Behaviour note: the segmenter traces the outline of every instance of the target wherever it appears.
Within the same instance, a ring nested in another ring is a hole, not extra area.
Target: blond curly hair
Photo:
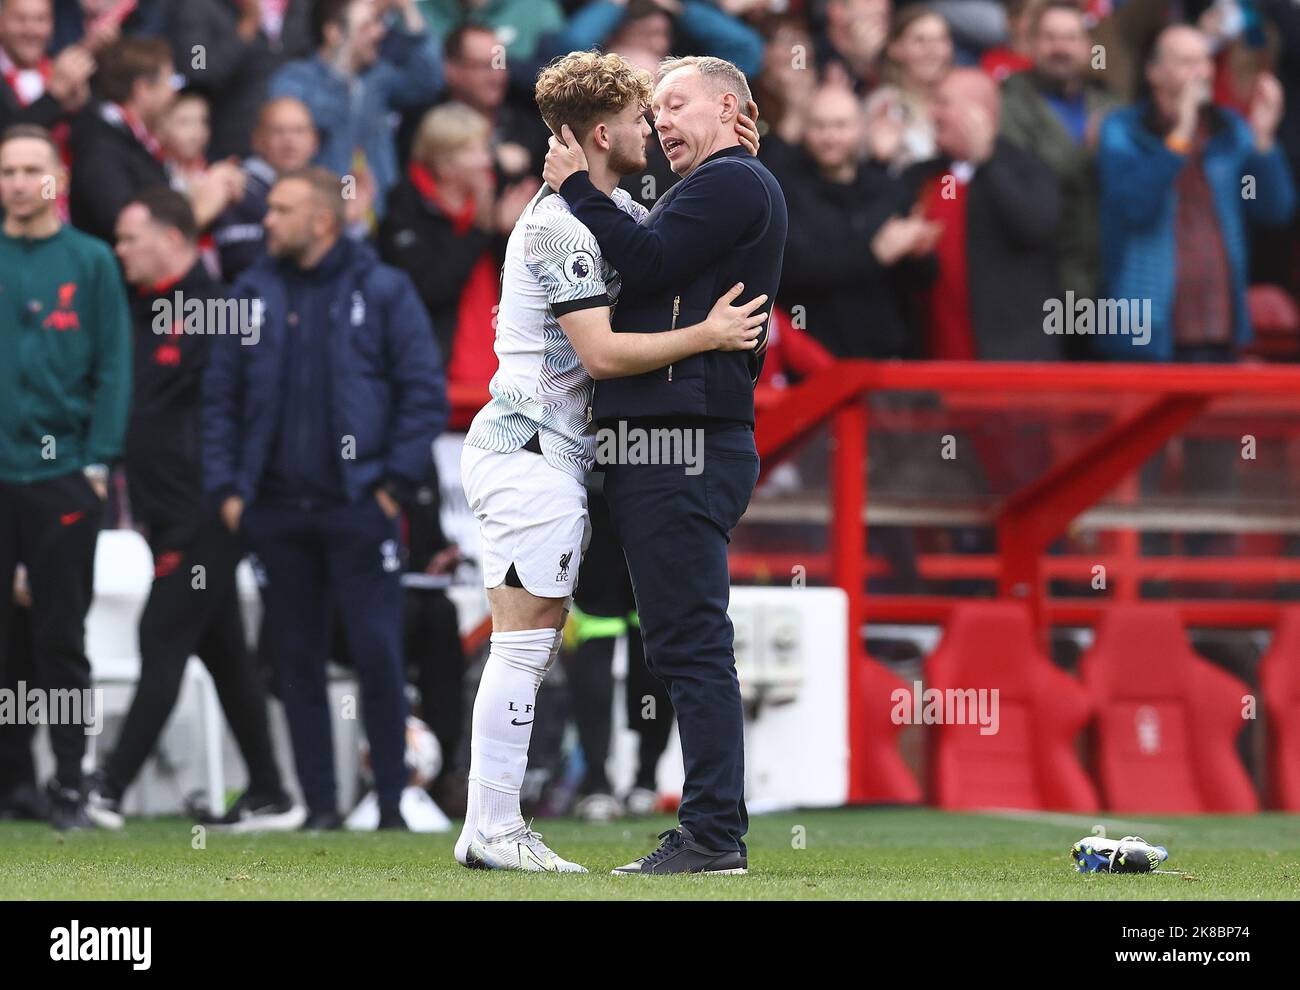
[[[535,100],[544,121],[555,135],[560,135],[562,125],[567,123],[581,141],[602,118],[621,112],[634,103],[639,106],[648,106],[653,88],[652,76],[617,54],[584,51],[573,52],[554,61],[540,72],[535,89]]]

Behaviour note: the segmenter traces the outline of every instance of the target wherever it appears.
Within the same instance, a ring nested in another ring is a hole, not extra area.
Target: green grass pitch
[[[87,832],[62,835],[35,823],[0,823],[0,899],[509,899],[763,899],[1103,899],[1300,899],[1300,817],[1271,814],[1246,817],[1139,817],[1139,821],[1113,817],[949,814],[928,809],[848,809],[753,816],[749,840],[751,874],[746,877],[612,878],[607,871],[656,846],[655,834],[674,823],[666,818],[594,826],[570,820],[539,821],[534,824],[562,855],[588,866],[591,875],[530,875],[468,871],[450,858],[454,835],[301,833],[236,836],[207,832],[205,849],[192,848],[191,823],[177,819],[131,821],[122,833]],[[1191,875],[1078,875],[1072,870],[1069,847],[1100,823],[1111,837],[1134,833],[1171,849],[1168,867]]]

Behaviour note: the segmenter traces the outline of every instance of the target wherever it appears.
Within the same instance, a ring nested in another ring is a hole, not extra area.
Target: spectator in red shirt
[[[937,88],[933,112],[940,158],[917,166],[903,178],[916,192],[925,216],[944,225],[936,247],[939,271],[929,293],[928,355],[937,359],[1048,360],[1060,358],[1059,338],[1044,331],[1044,302],[1059,296],[1053,247],[1060,215],[1060,198],[1056,175],[1040,160],[997,136],[1001,108],[997,85],[979,69],[955,69]]]

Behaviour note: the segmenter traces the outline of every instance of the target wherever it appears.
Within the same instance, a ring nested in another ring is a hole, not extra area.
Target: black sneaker
[[[256,794],[248,790],[238,797],[226,812],[220,816],[201,810],[195,816],[200,823],[219,830],[240,833],[263,831],[293,831],[302,826],[308,817],[305,809],[283,792],[276,794]]]
[[[390,806],[381,806],[379,820],[377,830],[388,830],[409,831],[409,827],[401,813],[399,804]]]
[[[50,804],[50,824],[58,831],[92,829],[96,826],[87,814],[85,796],[80,788],[65,787],[52,777],[46,786]]]
[[[635,875],[702,874],[723,875],[747,875],[747,857],[738,851],[714,851],[699,845],[685,828],[680,826],[658,834],[663,843],[657,850],[611,872],[612,876]]]
[[[343,826],[342,816],[334,809],[311,811],[301,826],[301,831],[327,831],[340,830]]]
[[[91,822],[99,828],[116,831],[122,829],[124,822],[124,817],[121,812],[121,796],[109,782],[106,773],[102,770],[96,770],[85,778],[85,795],[86,813]]]

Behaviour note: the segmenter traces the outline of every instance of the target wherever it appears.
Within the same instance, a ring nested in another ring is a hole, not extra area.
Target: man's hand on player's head
[[[589,166],[584,152],[569,126],[563,124],[560,139],[553,136],[549,139],[549,150],[544,160],[543,179],[553,189],[558,191],[564,182],[575,173],[588,170]]]
[[[712,349],[726,351],[752,351],[757,347],[762,328],[769,316],[766,312],[753,312],[767,301],[767,294],[760,295],[739,306],[730,305],[744,289],[744,283],[737,283],[717,300],[703,324],[707,341],[712,345]]]
[[[736,124],[736,133],[741,144],[752,154],[757,156],[759,147],[759,136],[756,124],[759,114],[756,102],[751,99],[747,104],[745,111],[738,114]]]

